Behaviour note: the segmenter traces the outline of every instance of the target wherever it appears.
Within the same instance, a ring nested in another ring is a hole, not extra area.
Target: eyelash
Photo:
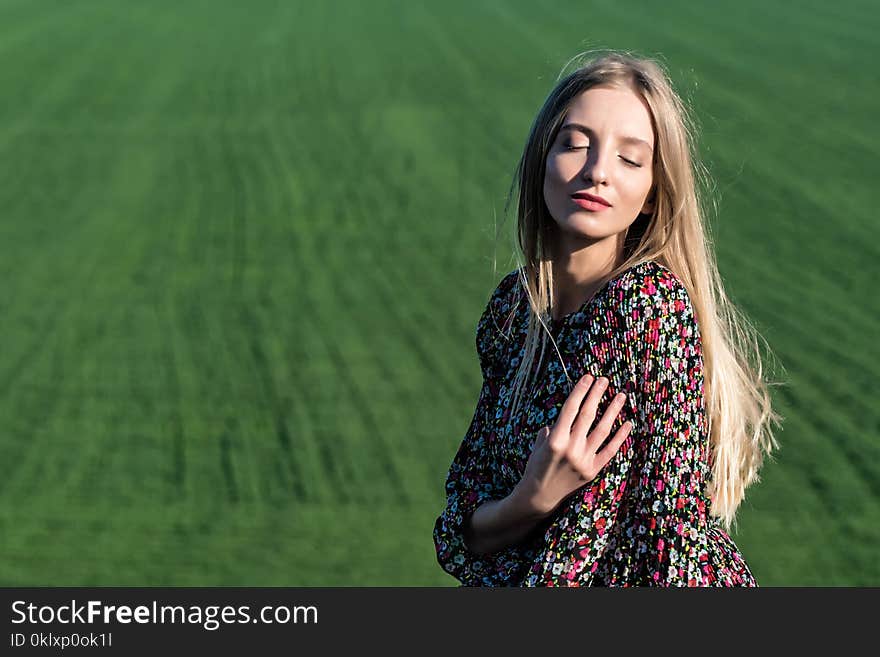
[[[621,159],[628,165],[632,167],[639,168],[643,167],[639,164],[621,156]],[[588,146],[579,147],[569,146],[565,146],[565,150],[572,151],[589,148]]]

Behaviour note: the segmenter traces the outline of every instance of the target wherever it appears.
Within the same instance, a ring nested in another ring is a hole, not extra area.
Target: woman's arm
[[[490,432],[485,429],[490,410],[494,412],[495,395],[489,382],[484,381],[473,420],[452,462],[446,480],[446,505],[434,524],[433,537],[438,562],[441,567],[465,586],[510,586],[518,584],[523,570],[531,560],[532,555],[525,545],[512,544],[507,547],[498,547],[502,540],[490,546],[478,539],[474,547],[479,547],[483,552],[472,550],[470,544],[465,543],[465,535],[476,511],[485,505],[501,502],[511,493],[498,485],[490,444]],[[515,524],[516,511],[501,514],[500,523],[497,511],[490,508],[481,512],[477,522],[480,527],[498,527],[510,529]]]
[[[710,473],[708,431],[705,408],[702,342],[692,303],[684,286],[671,272],[660,270],[645,294],[650,303],[640,303],[627,340],[639,380],[638,408],[643,428],[633,466],[634,483],[626,523],[631,536],[628,543],[619,550],[620,559],[610,564],[611,576],[625,567],[629,572],[627,579],[640,585],[663,586],[705,586],[708,581],[708,507],[705,489]]]
[[[491,500],[484,503],[465,521],[464,532],[464,541],[470,550],[478,554],[492,553],[523,541],[548,516],[536,508],[529,498],[518,484],[508,496],[500,500]]]
[[[596,421],[598,407],[609,381],[604,376],[597,380],[589,374],[581,378],[574,387],[562,407],[553,428],[546,426],[537,432],[524,473],[511,494],[502,500],[485,504],[474,514],[470,529],[471,545],[488,545],[487,550],[516,542],[529,534],[536,524],[551,515],[564,500],[594,480],[617,451],[629,433],[632,424],[626,422],[603,449],[598,450],[608,437],[613,423],[624,404],[625,395],[617,395],[600,419]]]
[[[501,281],[491,296],[477,325],[476,334],[476,347],[483,377],[483,383],[472,421],[449,469],[445,484],[446,506],[435,522],[433,536],[438,562],[443,569],[466,586],[508,586],[518,584],[523,570],[530,563],[533,553],[526,545],[512,539],[528,533],[523,524],[530,515],[520,506],[518,495],[505,502],[512,494],[509,487],[500,485],[492,447],[494,436],[491,425],[498,401],[498,378],[503,375],[502,353],[506,346],[506,332],[515,307],[516,272],[512,272]],[[504,535],[486,540],[486,534],[492,534],[500,528]]]

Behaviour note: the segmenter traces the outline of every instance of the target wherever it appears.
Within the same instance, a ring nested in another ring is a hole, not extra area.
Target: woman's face
[[[650,213],[653,209],[653,200],[647,201],[653,182],[653,153],[655,138],[648,106],[642,98],[629,88],[594,87],[579,95],[574,101],[547,156],[543,192],[546,205],[557,225],[567,237],[582,238],[593,241],[621,233],[633,223],[640,212]],[[603,199],[605,203],[589,200],[589,195]]]

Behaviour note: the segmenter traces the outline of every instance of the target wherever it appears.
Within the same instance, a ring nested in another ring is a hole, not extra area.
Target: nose
[[[605,153],[608,149],[591,148],[589,154],[584,166],[582,174],[584,179],[591,182],[593,186],[603,185],[607,185],[607,166]]]

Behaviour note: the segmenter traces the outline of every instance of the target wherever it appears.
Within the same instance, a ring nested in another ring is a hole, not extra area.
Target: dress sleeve
[[[476,344],[484,379],[473,418],[449,469],[445,484],[446,506],[435,522],[433,536],[438,563],[448,573],[460,581],[463,586],[518,586],[517,575],[530,555],[524,555],[524,546],[515,546],[493,553],[482,555],[471,551],[463,541],[463,524],[475,510],[486,501],[503,498],[509,493],[500,486],[491,448],[494,435],[491,422],[494,417],[498,394],[496,376],[497,361],[504,338],[498,331],[509,305],[505,292],[511,284],[510,274],[494,292],[477,326]]]
[[[654,275],[645,277],[635,292],[627,321],[629,328],[626,339],[637,385],[637,424],[641,426],[633,457],[633,482],[624,526],[627,530],[623,543],[611,558],[611,571],[629,569],[628,581],[642,586],[703,586],[707,584],[708,559],[708,500],[704,493],[709,474],[709,448],[703,385],[704,381],[701,337],[691,301],[683,284],[667,269]]]

